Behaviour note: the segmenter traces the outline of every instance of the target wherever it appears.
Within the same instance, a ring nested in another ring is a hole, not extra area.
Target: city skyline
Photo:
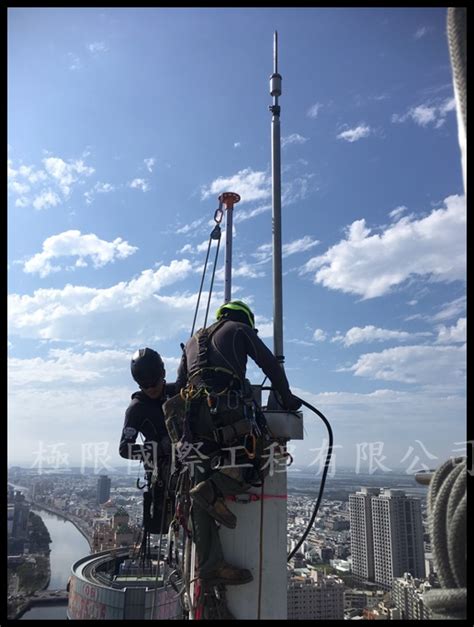
[[[398,596],[396,606],[388,604],[379,586],[366,587],[356,583],[351,572],[351,532],[349,526],[349,499],[327,494],[322,503],[318,517],[300,550],[288,564],[288,616],[295,618],[316,618],[325,619],[360,616],[363,612],[402,611],[416,612],[416,592],[413,586],[414,606],[401,604],[406,597]],[[141,495],[131,477],[118,477],[112,483],[111,501],[101,505],[96,502],[98,477],[77,475],[72,479],[66,476],[44,477],[39,478],[29,472],[16,470],[12,476],[20,480],[12,482],[26,486],[27,501],[30,507],[43,508],[48,516],[54,512],[73,523],[81,533],[77,536],[83,546],[82,534],[88,539],[92,552],[102,551],[101,555],[111,551],[117,555],[121,565],[119,575],[131,565],[123,560],[130,552],[119,548],[123,543],[130,544],[132,537],[136,540],[142,512]],[[307,525],[315,499],[306,493],[307,483],[297,483],[297,489],[288,488],[288,549],[293,547]],[[108,604],[107,595],[100,594],[98,606],[87,609],[79,598],[85,595],[84,585],[79,580],[74,586],[74,596],[69,602],[69,612],[107,612],[103,604]],[[87,551],[76,555],[74,572],[81,578],[79,565],[88,559],[91,564],[100,556],[88,556]],[[415,579],[416,586],[422,585],[429,589],[435,582],[430,574],[430,580]],[[426,494],[422,499],[423,525],[426,525]],[[71,563],[64,574],[63,587],[70,573]],[[54,568],[63,563],[54,558]],[[51,570],[56,583],[59,574]],[[55,583],[55,589],[61,589],[61,584]],[[395,477],[390,487],[397,486]],[[402,585],[407,586],[409,582],[401,581]],[[11,557],[12,562],[19,558]]]

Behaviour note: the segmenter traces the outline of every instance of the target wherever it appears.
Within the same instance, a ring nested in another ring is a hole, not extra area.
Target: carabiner
[[[221,223],[224,213],[222,209],[222,203],[223,205],[222,201],[219,206],[216,210],[214,216],[214,220],[218,225]]]

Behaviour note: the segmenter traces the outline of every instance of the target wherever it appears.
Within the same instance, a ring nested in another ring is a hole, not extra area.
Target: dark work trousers
[[[213,484],[214,492],[219,496],[233,496],[244,493],[252,486],[246,481],[250,470],[252,472],[252,465],[244,466],[245,461],[238,457],[236,462],[233,464],[228,450],[223,466],[232,466],[218,470],[213,470],[210,465],[213,454],[209,455],[209,459],[200,460],[194,467],[194,486],[203,481],[208,481]],[[204,510],[196,504],[192,505],[192,518],[194,539],[198,561],[198,568],[199,576],[204,576],[211,572],[224,558],[218,531],[218,523]],[[202,408],[193,426],[193,430],[196,435],[194,439],[199,442],[199,428],[205,426],[211,418],[207,409]],[[236,411],[226,415],[222,413],[212,418],[217,425],[229,424],[242,416],[236,416]]]

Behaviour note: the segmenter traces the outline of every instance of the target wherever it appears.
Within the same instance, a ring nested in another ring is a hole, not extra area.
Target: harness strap
[[[213,366],[209,366],[208,352],[209,344],[214,333],[227,321],[224,318],[217,321],[208,327],[199,329],[195,336],[198,343],[198,349],[197,362],[195,366],[188,376],[188,382],[192,381],[192,379],[206,371],[217,373],[221,372],[230,376],[241,384],[241,380],[234,371],[223,367]],[[224,391],[225,392],[231,386],[231,382]]]
[[[222,325],[225,321],[223,318],[208,327],[199,329],[196,334],[196,338],[198,343],[198,359],[196,369],[199,370],[208,366],[208,346],[212,336]],[[190,372],[191,376],[194,374]]]

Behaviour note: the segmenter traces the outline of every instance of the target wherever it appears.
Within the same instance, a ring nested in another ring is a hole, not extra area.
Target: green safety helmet
[[[240,311],[244,312],[247,316],[251,327],[254,328],[255,326],[255,318],[253,313],[249,307],[243,301],[235,300],[225,303],[217,310],[216,315],[217,321],[221,318],[226,310],[231,311]]]

